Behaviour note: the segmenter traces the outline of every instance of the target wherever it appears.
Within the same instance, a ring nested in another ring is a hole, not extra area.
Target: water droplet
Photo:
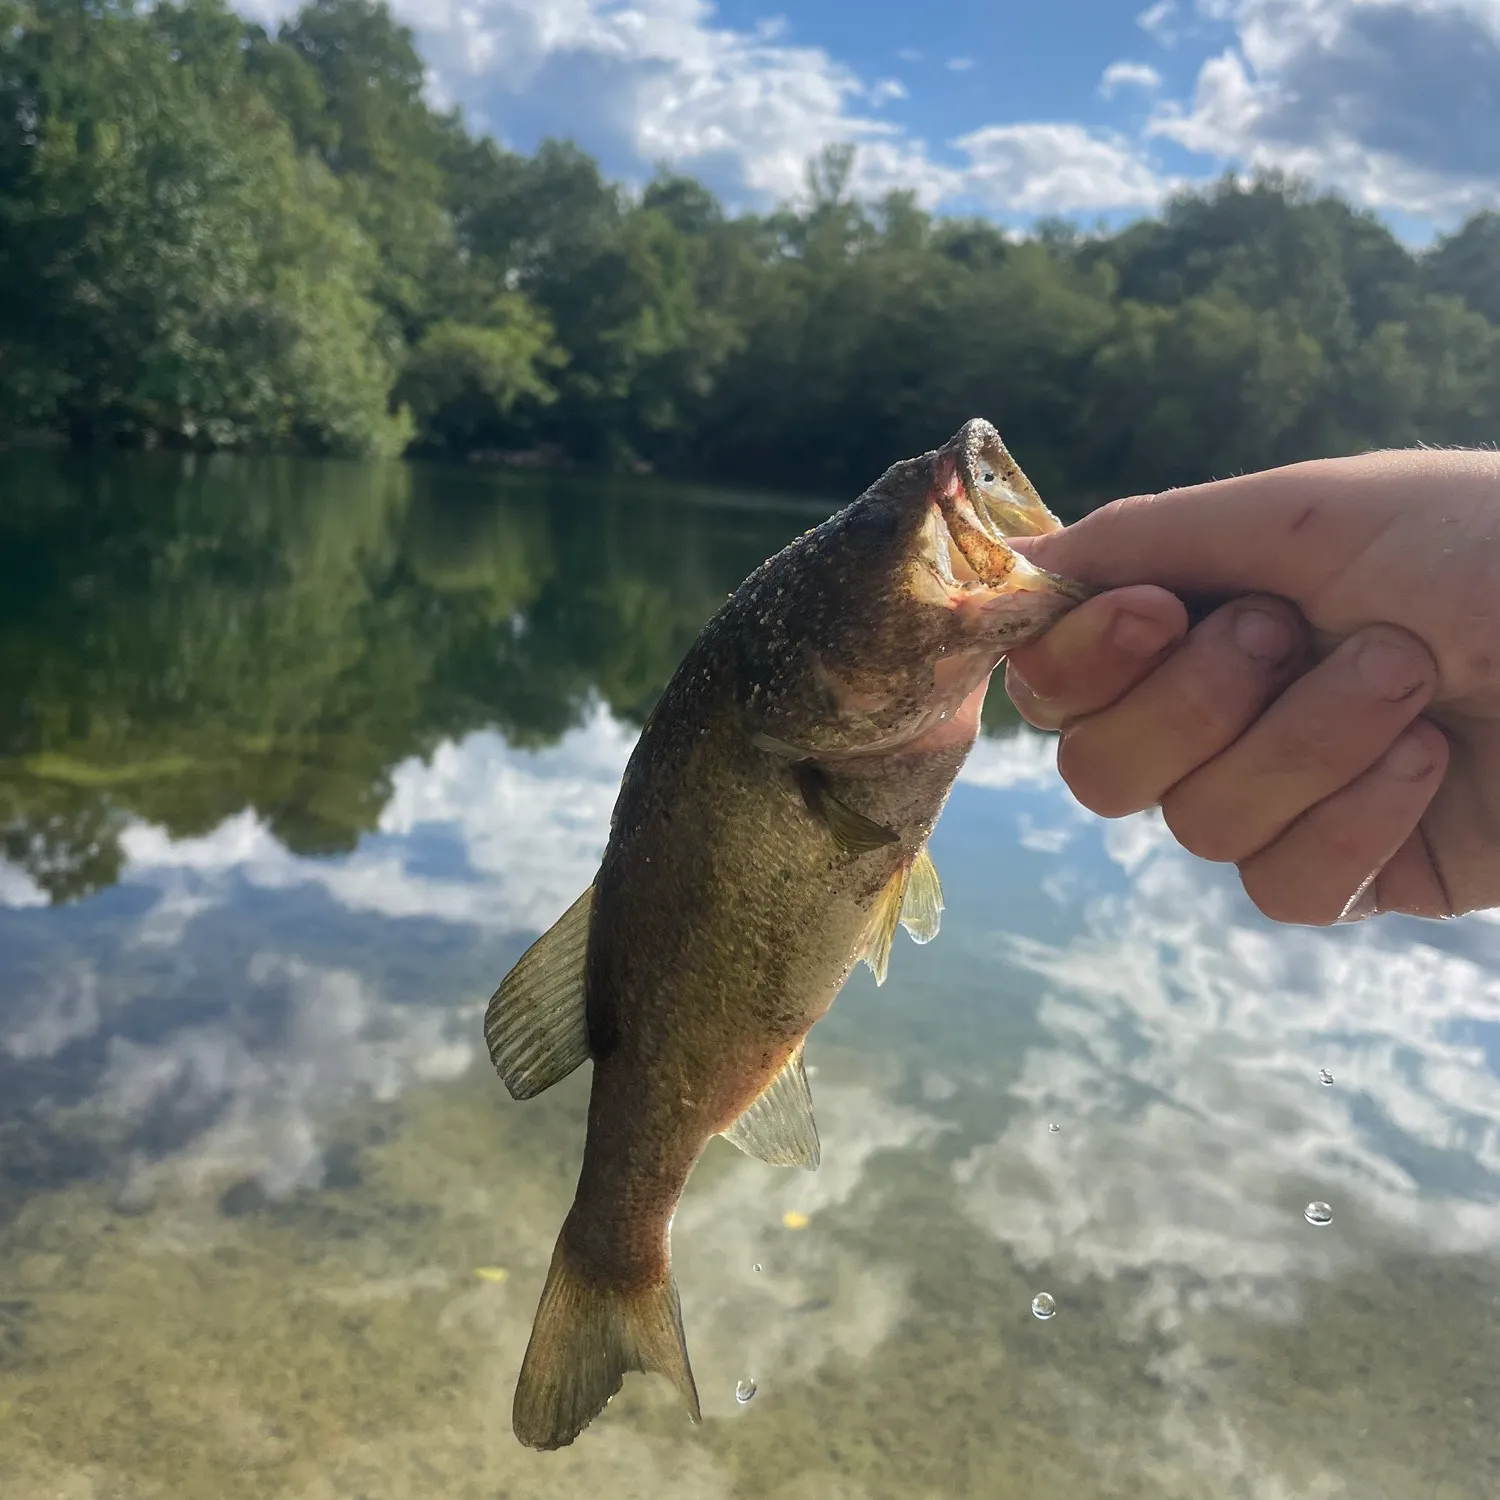
[[[1036,1318],[1044,1321],[1050,1319],[1056,1314],[1056,1301],[1050,1293],[1040,1292],[1031,1301],[1031,1311]]]
[[[762,1271],[762,1263],[754,1263],[752,1268],[754,1272],[759,1273]]]
[[[1060,1132],[1060,1125],[1054,1122],[1055,1123],[1049,1123],[1048,1128],[1049,1133],[1055,1134]]]
[[[1324,1087],[1331,1086],[1334,1082],[1334,1075],[1326,1068],[1319,1071],[1319,1081]]]
[[[1333,1215],[1331,1207],[1327,1202],[1315,1201],[1308,1204],[1304,1212],[1304,1216],[1308,1223],[1320,1227],[1331,1223]]]
[[[740,1380],[737,1384],[735,1394],[737,1402],[741,1404],[748,1403],[755,1395],[757,1391],[756,1381],[752,1378],[747,1377]]]

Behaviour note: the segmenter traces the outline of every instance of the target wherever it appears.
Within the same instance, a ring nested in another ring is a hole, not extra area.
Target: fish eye
[[[989,469],[985,469],[979,474],[980,482],[987,485],[994,483],[996,477],[993,471]]]

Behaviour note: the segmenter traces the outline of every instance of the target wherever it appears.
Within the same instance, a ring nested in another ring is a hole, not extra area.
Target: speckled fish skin
[[[1089,591],[1026,565],[1000,538],[1058,527],[987,422],[972,421],[942,448],[892,467],[866,494],[760,566],[701,631],[652,713],[625,771],[592,901],[584,987],[588,1053],[594,1064],[583,1164],[518,1385],[513,1426],[524,1443],[543,1448],[567,1444],[618,1388],[624,1368],[655,1368],[674,1380],[697,1417],[671,1273],[668,1226],[692,1169],[711,1137],[730,1128],[786,1066],[842,987],[867,940],[872,911],[920,856],[977,733],[988,678],[1007,649],[1039,636]],[[652,1298],[674,1324],[680,1364],[664,1328],[598,1356],[581,1325],[604,1316],[607,1299]],[[886,831],[878,847],[846,849],[819,810],[826,806]]]

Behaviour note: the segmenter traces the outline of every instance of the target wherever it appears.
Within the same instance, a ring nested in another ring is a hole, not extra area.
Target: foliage
[[[495,300],[482,327],[445,319],[429,326],[410,353],[395,396],[413,412],[422,444],[440,451],[471,452],[504,435],[506,420],[520,401],[528,399],[537,406],[551,404],[557,394],[542,372],[566,362],[545,317],[517,293],[504,293]]]
[[[851,148],[834,148],[812,163],[800,204],[731,218],[699,182],[664,172],[638,193],[611,184],[576,146],[547,141],[531,157],[509,152],[428,103],[413,35],[371,0],[313,0],[274,34],[238,19],[222,0],[0,0],[0,431],[54,430],[76,441],[279,448],[352,455],[508,453],[851,495],[895,459],[931,446],[976,412],[996,419],[1046,496],[1069,514],[1115,494],[1372,445],[1493,442],[1500,405],[1500,216],[1483,212],[1424,253],[1413,253],[1374,218],[1277,176],[1224,180],[1112,235],[1050,221],[1022,240],[985,221],[933,218],[900,193],[872,206],[850,197]]]

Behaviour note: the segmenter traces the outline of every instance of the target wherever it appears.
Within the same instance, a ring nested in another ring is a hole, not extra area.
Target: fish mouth
[[[1048,509],[989,423],[975,418],[935,455],[929,510],[919,543],[918,558],[931,583],[951,607],[1009,598],[1022,614],[1028,595],[1040,606],[1042,598],[1071,608],[1097,591],[1037,567],[1008,546],[1007,537],[1041,535],[1062,529],[1062,522]],[[1055,608],[1036,610],[1051,621],[1067,610]]]
[[[977,418],[967,422],[949,444],[958,478],[974,515],[997,537],[1035,536],[1060,531],[1064,523],[1052,513],[1006,447],[994,425]]]

